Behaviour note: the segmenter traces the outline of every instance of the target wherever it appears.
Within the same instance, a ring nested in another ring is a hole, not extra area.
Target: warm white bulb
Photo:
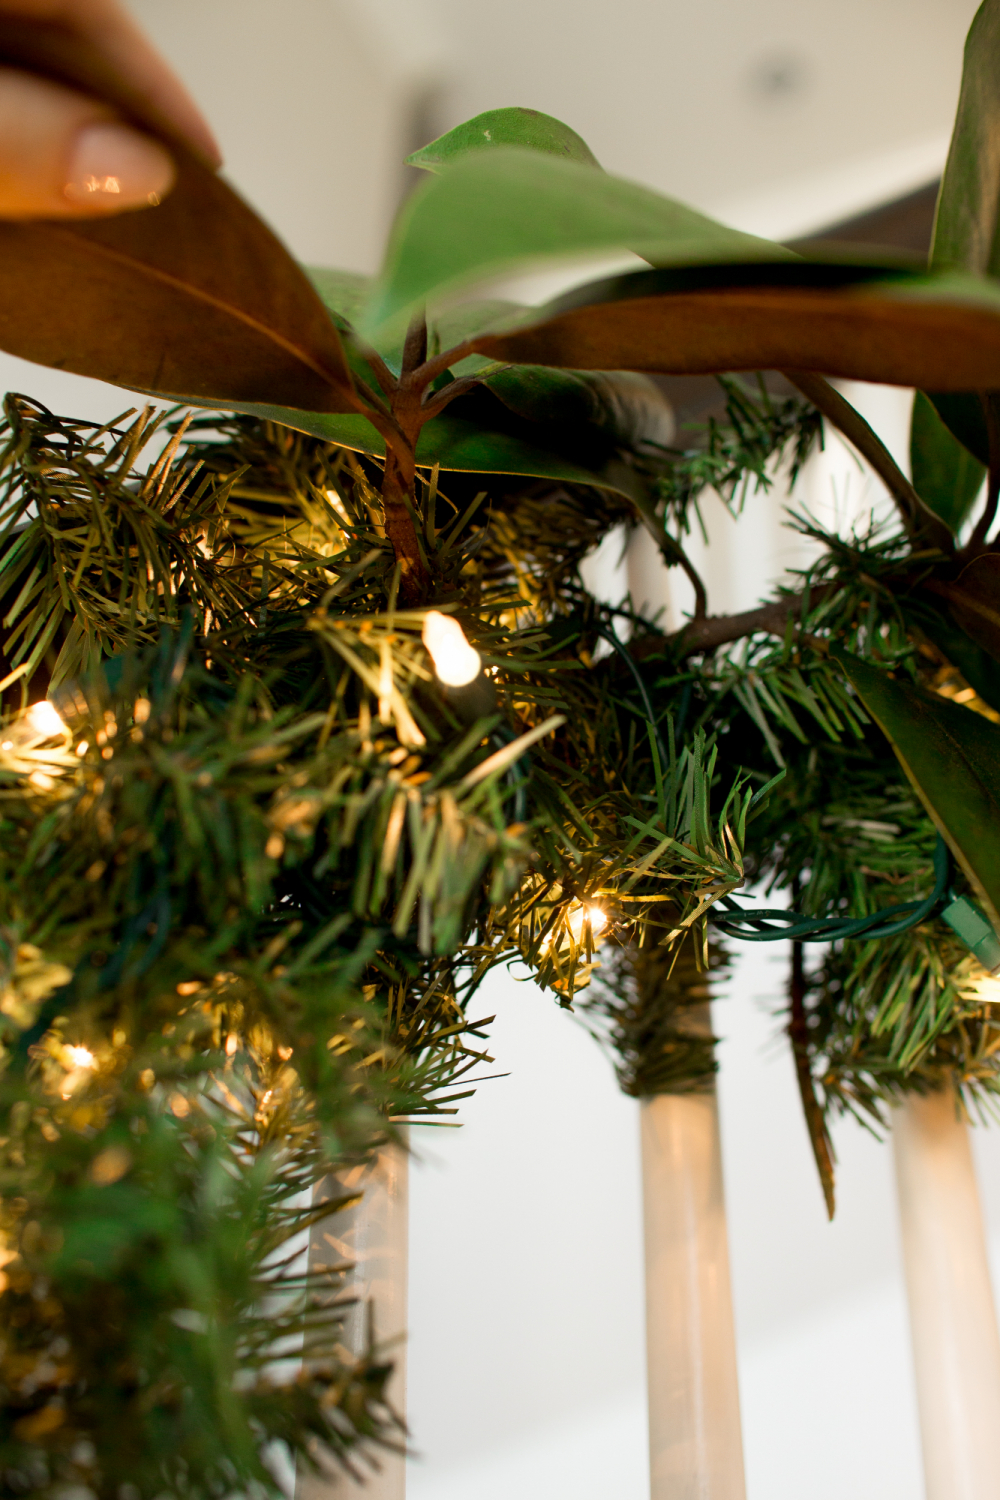
[[[70,1046],[65,1049],[68,1057],[74,1068],[85,1069],[94,1069],[97,1065],[97,1059],[89,1049],[83,1046]]]
[[[425,618],[422,633],[423,643],[431,655],[437,677],[445,686],[460,687],[469,684],[478,676],[481,669],[481,658],[468,641],[458,621],[438,611],[429,611]]]
[[[1000,1004],[1000,978],[992,974],[986,974],[975,980],[971,987],[977,998],[982,1004]]]
[[[608,925],[608,916],[598,905],[577,905],[571,912],[567,920],[567,926],[575,942],[579,944],[583,939],[585,925],[589,922],[592,942],[596,942]]]
[[[30,706],[26,714],[26,720],[33,732],[45,738],[61,737],[67,734],[67,728],[54,706],[47,700],[42,700]]]

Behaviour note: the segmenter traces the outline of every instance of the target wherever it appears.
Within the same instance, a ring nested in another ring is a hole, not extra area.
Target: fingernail
[[[73,147],[68,177],[64,189],[65,195],[73,204],[107,211],[158,204],[172,186],[176,175],[173,162],[167,151],[153,139],[125,125],[111,122],[90,124],[79,131]]]

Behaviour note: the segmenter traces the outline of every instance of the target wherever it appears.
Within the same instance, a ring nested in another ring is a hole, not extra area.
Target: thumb
[[[174,186],[175,168],[169,153],[159,142],[119,120],[106,106],[46,79],[0,67],[0,218],[98,216],[157,203]]]

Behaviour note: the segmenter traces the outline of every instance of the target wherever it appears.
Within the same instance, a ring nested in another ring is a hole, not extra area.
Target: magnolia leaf
[[[577,133],[557,119],[541,112],[521,107],[509,107],[484,112],[458,126],[407,157],[406,164],[436,172],[443,166],[472,151],[508,146],[525,148],[596,167],[600,166],[587,145]]]
[[[601,466],[593,468],[545,445],[548,433],[539,427],[537,443],[521,435],[530,424],[523,423],[516,432],[503,431],[455,414],[465,404],[464,400],[424,425],[416,447],[417,466],[428,469],[438,465],[444,471],[525,476],[596,487],[635,499],[640,481],[621,463],[615,463],[610,444],[603,444],[597,456]],[[316,413],[252,402],[226,402],[225,409],[271,421],[377,459],[385,459],[385,440],[364,416],[353,414]],[[206,402],[197,404],[214,407],[219,403]],[[576,431],[577,447],[583,446]]]
[[[351,366],[370,383],[375,379],[365,358],[364,344],[359,344],[355,330],[371,287],[372,277],[359,273],[320,267],[306,267],[307,273],[344,340]],[[525,316],[527,309],[521,304],[498,299],[463,302],[428,318],[428,351],[431,356],[464,342],[473,334],[509,324]],[[402,359],[403,339],[402,335],[374,341],[373,347],[398,376]],[[471,354],[454,365],[453,374],[470,374],[497,363]]]
[[[966,40],[961,91],[950,148],[938,200],[930,264],[936,268],[957,268],[983,274],[1000,275],[1000,251],[996,234],[1000,204],[1000,0],[984,0],[974,19]]]
[[[996,929],[1000,932],[1000,728],[978,713],[946,701],[840,650],[835,654],[863,704],[889,740],[915,790],[973,886]]]
[[[936,583],[935,590],[941,592],[948,599],[953,617],[965,632],[996,660],[1000,662],[1000,554],[985,553],[969,562],[953,585]]]
[[[984,468],[989,468],[989,437],[982,397],[978,393],[930,391],[927,395],[942,421],[957,439]]]
[[[907,608],[907,615],[943,654],[981,699],[1000,713],[1000,663],[962,628],[937,608],[930,607],[921,601],[919,608]]]
[[[329,313],[337,324],[352,328],[357,322],[369,293],[372,278],[361,273],[318,267],[304,267],[305,272]]]
[[[462,344],[474,335],[488,331],[496,331],[521,321],[528,315],[528,310],[524,305],[494,298],[464,302],[440,310],[428,318],[429,354],[434,355]],[[481,373],[499,362],[475,354],[471,354],[455,361],[450,368],[455,377]]]
[[[966,40],[962,84],[949,153],[938,198],[930,260],[931,269],[955,269],[1000,277],[1000,246],[996,240],[1000,210],[1000,0],[985,0],[976,14]],[[946,426],[980,463],[989,465],[988,431],[980,397],[972,393],[943,395],[933,391],[929,396]]]
[[[527,306],[498,298],[465,301],[430,315],[428,321],[430,352],[436,353],[455,347],[474,335],[489,331],[496,331],[519,322],[529,316],[531,311]]]
[[[673,440],[675,429],[672,407],[657,387],[648,378],[631,372],[567,371],[539,366],[504,366],[494,374],[485,377],[483,383],[512,412],[546,426],[576,431],[585,426],[605,434],[615,445],[637,452],[649,443],[666,448]]]
[[[0,348],[33,361],[95,377],[130,388],[178,398],[262,399],[324,412],[356,409],[348,367],[336,330],[304,273],[269,229],[219,176],[137,95],[79,35],[62,27],[7,19],[0,33],[0,64],[26,68],[99,97],[167,143],[177,167],[177,184],[160,206],[105,218],[0,221]]]
[[[623,466],[611,462],[594,469],[543,446],[545,434],[540,431],[537,445],[516,434],[482,428],[479,422],[467,421],[449,411],[424,426],[417,444],[416,458],[419,465],[439,464],[443,470],[529,476],[598,487],[632,498],[637,486]]]
[[[793,251],[728,228],[689,207],[649,189],[574,161],[522,148],[504,147],[462,155],[441,174],[428,180],[410,196],[396,220],[381,273],[361,325],[367,337],[387,323],[402,322],[408,312],[430,298],[521,265],[628,249],[658,264],[751,260],[794,261]]]
[[[922,501],[940,517],[954,534],[958,532],[970,512],[983,484],[986,470],[952,434],[927,396],[918,390],[915,396],[911,421],[910,448],[912,482]]]
[[[581,287],[536,312],[532,321],[512,330],[475,336],[473,350],[498,360],[579,369],[627,369],[680,375],[774,368],[821,371],[831,375],[941,390],[966,390],[1000,385],[1000,286],[988,279],[956,274],[929,276],[902,269],[802,260],[791,263],[703,266],[634,272]]]

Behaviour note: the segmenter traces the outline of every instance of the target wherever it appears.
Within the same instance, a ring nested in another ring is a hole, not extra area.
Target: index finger
[[[130,95],[140,97],[198,153],[217,168],[223,159],[213,133],[183,85],[148,41],[143,32],[115,0],[0,0],[0,33],[6,17],[51,24],[78,35],[82,41],[89,42]]]

